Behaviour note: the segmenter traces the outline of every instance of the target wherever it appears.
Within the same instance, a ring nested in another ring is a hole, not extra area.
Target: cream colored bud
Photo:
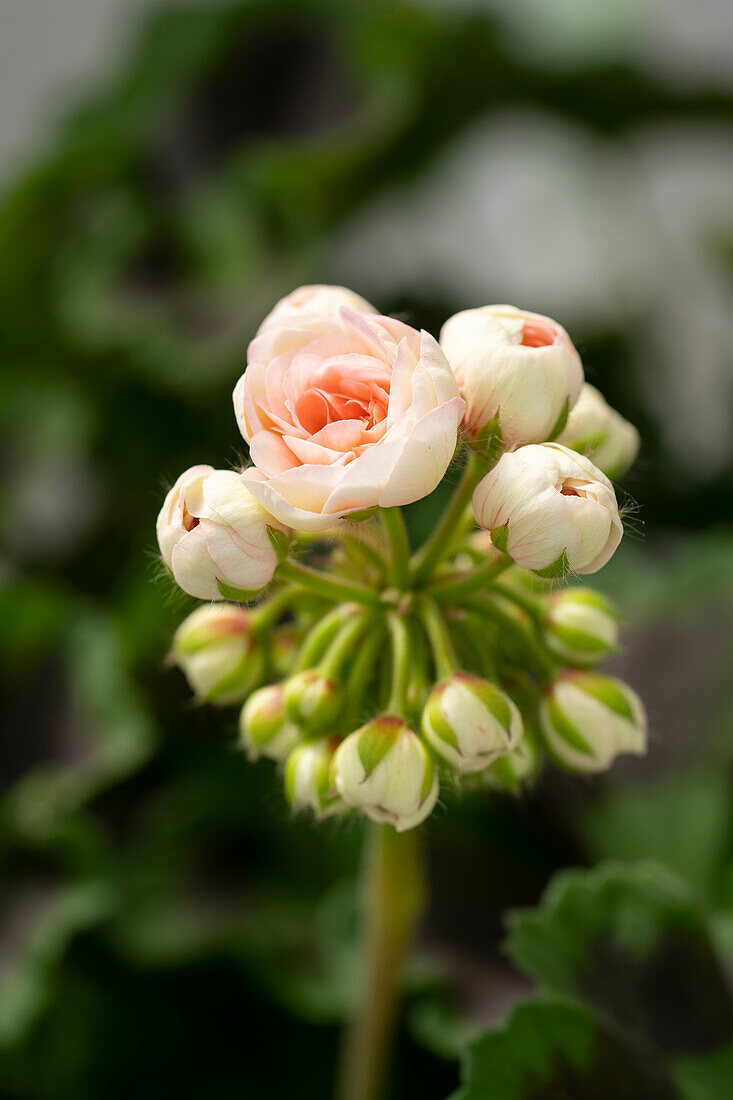
[[[241,701],[262,681],[265,669],[265,656],[262,645],[251,632],[249,612],[235,605],[203,605],[187,617],[174,634],[171,657],[184,673],[198,700],[224,705]]]
[[[591,773],[606,770],[619,754],[645,755],[647,743],[647,720],[643,705],[637,694],[627,685],[618,679],[586,671],[567,671],[549,688],[540,705],[540,724],[547,747],[557,762],[574,771]]]
[[[490,531],[493,545],[509,555],[517,565],[549,577],[563,576],[571,571],[581,574],[594,573],[609,560],[621,540],[623,529],[613,488],[607,477],[586,458],[557,443],[525,446],[517,451],[505,454],[479,484],[473,495],[474,514],[480,527]]]
[[[438,796],[438,779],[431,756],[421,739],[402,719],[391,715],[384,715],[373,720],[346,738],[337,749],[333,759],[332,772],[335,788],[348,806],[359,809],[375,822],[393,825],[399,833],[419,825],[431,813]]]
[[[343,811],[347,808],[334,788],[331,770],[333,753],[338,743],[337,739],[323,739],[301,743],[291,752],[286,761],[284,781],[286,797],[293,810],[298,811],[311,810],[318,820]]]
[[[246,599],[256,594],[271,581],[278,563],[278,554],[270,538],[269,529],[289,536],[289,530],[278,522],[254,499],[240,475],[232,471],[217,471],[208,466],[196,466],[184,472],[167,495],[157,521],[156,530],[162,558],[181,588],[194,597],[207,600]]]
[[[460,392],[467,405],[464,422],[470,435],[478,437],[487,430],[499,429],[503,446],[508,447],[548,440],[561,430],[569,411],[578,399],[583,382],[583,370],[580,358],[565,330],[550,318],[510,306],[496,305],[462,311],[450,318],[442,329],[440,342],[457,380]]]
[[[251,759],[257,759],[260,755],[278,761],[285,759],[299,741],[300,735],[298,728],[288,719],[283,700],[283,684],[277,683],[261,688],[250,696],[242,709],[240,717],[240,739]]]
[[[576,451],[587,455],[599,469],[612,479],[620,477],[629,469],[637,457],[640,445],[640,438],[637,429],[608,404],[602,394],[594,387],[586,383],[576,404],[570,413],[566,427],[558,438],[559,442]]]
[[[431,747],[459,773],[471,773],[481,771],[497,759],[511,752],[521,742],[523,727],[521,716],[513,701],[499,688],[478,676],[460,671],[433,689],[423,711],[422,730]]]
[[[593,665],[615,650],[618,644],[618,616],[612,604],[600,594],[588,588],[575,587],[553,594],[547,598],[547,607],[544,619],[544,637],[548,649],[565,664],[584,666]]]

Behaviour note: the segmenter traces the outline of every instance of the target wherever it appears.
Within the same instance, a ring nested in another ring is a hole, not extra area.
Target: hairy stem
[[[323,675],[333,678],[337,678],[341,668],[356,648],[360,638],[368,628],[372,618],[372,614],[366,611],[357,613],[346,619],[321,659],[318,666]]]
[[[381,600],[377,592],[362,585],[347,581],[337,576],[316,570],[299,562],[285,560],[279,565],[278,573],[281,578],[289,580],[314,593],[332,601],[352,601],[367,607],[381,607]]]
[[[403,617],[397,614],[389,614],[388,623],[392,652],[392,665],[391,692],[387,707],[387,712],[406,718],[407,696],[410,679],[411,666],[410,657],[410,637],[408,627]]]
[[[458,664],[449,630],[438,605],[431,599],[424,597],[418,602],[418,614],[428,638],[438,680],[445,680],[457,669]]]
[[[319,662],[325,651],[337,633],[348,613],[348,609],[340,604],[323,617],[312,627],[302,643],[293,672],[299,672],[310,668]]]
[[[410,547],[407,531],[402,513],[399,507],[381,509],[382,519],[389,539],[391,550],[391,561],[390,578],[393,585],[401,590],[407,586],[409,572]]]
[[[440,603],[455,603],[484,589],[511,565],[511,561],[507,556],[497,560],[489,560],[475,570],[443,579],[431,586],[430,591],[431,596]]]
[[[426,887],[417,829],[399,834],[387,825],[371,825],[366,839],[361,885],[362,957],[358,1006],[346,1037],[337,1094],[338,1100],[382,1100],[388,1081],[388,1072],[399,1008],[400,977],[404,958],[425,904]]]

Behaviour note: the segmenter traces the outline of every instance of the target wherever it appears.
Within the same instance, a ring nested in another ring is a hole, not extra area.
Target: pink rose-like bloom
[[[357,312],[376,313],[374,307],[362,297],[350,290],[340,286],[315,284],[300,287],[278,301],[262,323],[257,335],[276,326],[296,327],[306,317],[335,314],[344,306]]]
[[[410,503],[430,493],[440,482],[452,458],[465,406],[448,363],[434,338],[391,318],[341,308],[335,315],[305,316],[296,323],[274,326],[258,334],[248,349],[248,367],[234,390],[234,406],[240,429],[249,446],[254,467],[242,475],[255,498],[284,524],[306,531],[322,531],[336,525],[342,516],[376,506],[390,507]]]
[[[525,446],[514,452],[505,453],[494,468],[480,482],[473,495],[473,510],[479,526],[491,532],[492,541],[521,567],[555,576],[568,571],[584,574],[596,572],[611,558],[621,540],[623,529],[613,488],[607,477],[586,457],[556,443]]]
[[[182,473],[167,495],[157,520],[156,531],[162,558],[180,587],[190,595],[203,600],[219,600],[227,597],[226,589],[255,593],[270,583],[279,560],[268,534],[268,528],[283,529],[251,495],[240,474],[230,471],[218,471],[207,465],[197,465]]]

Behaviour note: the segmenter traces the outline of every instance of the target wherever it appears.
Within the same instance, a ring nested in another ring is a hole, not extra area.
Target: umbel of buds
[[[234,703],[244,699],[265,677],[265,655],[263,647],[251,629],[250,615],[245,609],[229,604],[202,606],[189,615],[178,628],[173,639],[171,658],[183,671],[198,700],[223,705]]]
[[[646,752],[647,730],[644,708],[635,692],[620,680],[593,672],[565,672],[548,690],[541,704],[541,726],[548,747],[556,760],[569,769],[581,772],[595,772],[607,769],[619,753],[642,755]]]
[[[473,674],[460,672],[433,688],[423,712],[422,728],[426,738],[435,751],[459,773],[471,773],[481,771],[498,758],[508,754],[520,744],[524,725],[520,713],[512,701],[501,689]]]
[[[599,771],[622,753],[641,753],[646,747],[646,717],[633,689],[593,669],[618,646],[618,615],[606,598],[586,587],[559,587],[570,574],[594,574],[612,557],[624,532],[612,483],[636,456],[639,435],[584,381],[581,359],[562,325],[540,314],[501,304],[464,311],[446,321],[440,340],[387,316],[346,287],[300,287],[280,300],[262,323],[247,352],[247,369],[234,387],[234,414],[250,453],[246,469],[222,470],[199,464],[181,474],[166,497],[156,524],[161,562],[181,590],[203,602],[176,631],[171,652],[200,703],[241,706],[238,743],[251,759],[266,758],[279,764],[289,807],[318,819],[358,815],[402,832],[420,825],[435,808],[441,781],[491,797],[493,792],[520,794],[548,758],[579,772]],[[422,546],[412,546],[400,508],[433,493],[453,460],[458,468],[453,496]]]

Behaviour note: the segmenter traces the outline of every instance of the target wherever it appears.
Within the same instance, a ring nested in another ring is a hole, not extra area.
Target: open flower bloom
[[[268,527],[284,530],[251,495],[240,474],[230,471],[218,471],[207,465],[191,467],[181,475],[167,495],[157,521],[156,530],[162,558],[182,590],[199,599],[218,600],[257,592],[271,581],[278,563],[277,556],[268,534]]]
[[[332,315],[338,313],[339,309],[344,306],[356,312],[377,313],[371,304],[354,292],[341,286],[321,285],[303,285],[277,302],[260,326],[257,335],[277,327],[297,327],[304,318],[322,315]]]
[[[308,317],[290,325],[276,325],[261,332],[248,348],[248,367],[234,390],[234,406],[240,429],[248,442],[253,466],[242,474],[251,492],[280,521],[300,530],[321,531],[336,525],[341,517],[367,508],[408,504],[430,493],[441,480],[457,446],[457,430],[465,408],[447,361],[434,338],[387,317],[341,308],[337,314]]]
[[[457,380],[461,394],[467,402],[465,423],[470,435],[477,436],[493,422],[498,423],[503,443],[508,447],[547,440],[562,427],[562,421],[577,400],[583,383],[583,370],[580,358],[565,329],[550,318],[506,305],[494,305],[458,312],[443,325],[440,342]]]
[[[587,458],[555,443],[527,446],[506,454],[478,485],[473,497],[474,514],[479,525],[490,532],[493,544],[508,554],[519,566],[551,576],[561,576],[571,571],[583,574],[596,572],[610,559],[621,540],[623,529],[613,488],[609,480]]]

